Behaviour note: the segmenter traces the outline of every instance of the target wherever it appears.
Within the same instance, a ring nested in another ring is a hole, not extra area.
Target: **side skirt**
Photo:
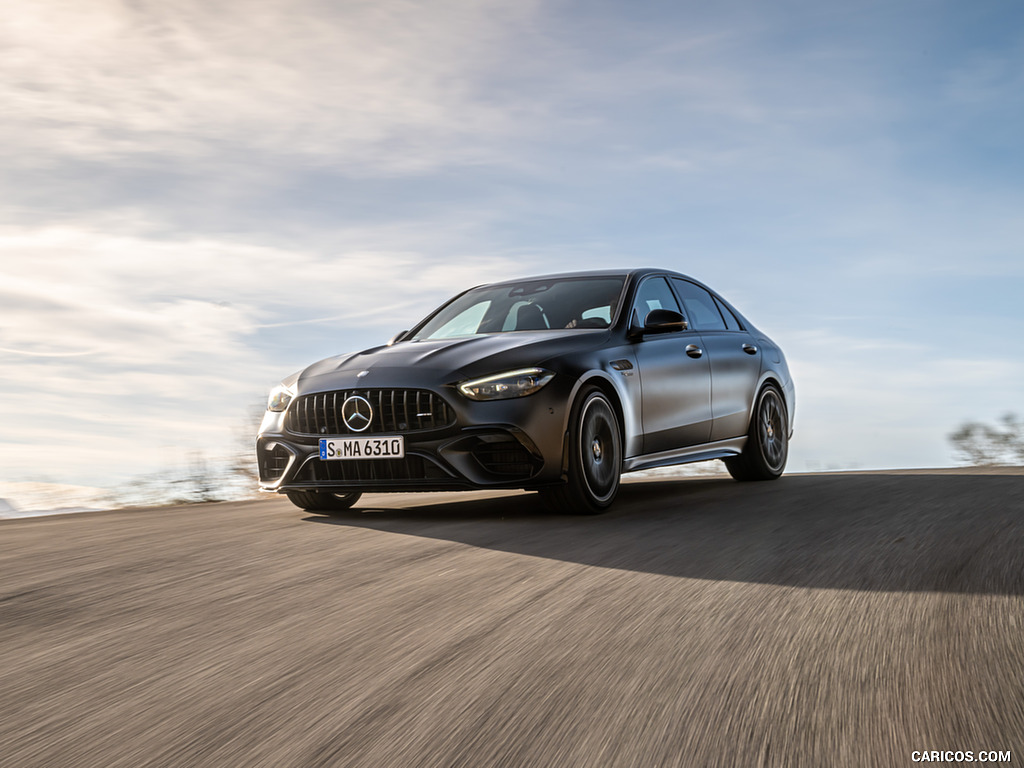
[[[742,451],[748,438],[744,436],[736,438],[677,449],[651,454],[636,456],[625,459],[623,463],[623,472],[630,472],[660,467],[729,457],[739,455]]]

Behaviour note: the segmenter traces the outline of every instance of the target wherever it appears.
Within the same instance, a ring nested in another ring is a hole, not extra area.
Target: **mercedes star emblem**
[[[346,425],[354,432],[361,432],[366,430],[370,426],[373,413],[372,407],[368,400],[361,396],[356,395],[352,395],[345,400],[342,406],[342,418]]]

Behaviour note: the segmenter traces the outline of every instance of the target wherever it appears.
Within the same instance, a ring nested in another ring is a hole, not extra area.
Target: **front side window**
[[[616,313],[625,281],[623,276],[607,277],[581,277],[547,280],[536,280],[476,288],[464,294],[440,309],[413,335],[412,340],[426,340],[494,333],[564,329],[593,329],[608,328]]]
[[[664,277],[653,277],[644,281],[638,288],[634,302],[635,319],[641,326],[645,324],[647,315],[652,311],[658,309],[667,309],[677,312],[681,311],[677,301]]]

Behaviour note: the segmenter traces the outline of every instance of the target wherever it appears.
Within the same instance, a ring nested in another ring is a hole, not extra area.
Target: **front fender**
[[[633,367],[623,370],[618,370],[609,364],[606,368],[589,370],[577,380],[570,393],[570,404],[574,405],[583,389],[595,385],[599,387],[610,397],[619,417],[622,430],[623,452],[623,459],[640,454],[642,443],[640,401],[640,382],[636,370],[635,359],[629,361]],[[570,406],[566,411],[565,422],[563,426],[563,469],[565,469],[568,455],[568,434],[574,409]],[[616,362],[621,364],[626,358],[620,355]]]

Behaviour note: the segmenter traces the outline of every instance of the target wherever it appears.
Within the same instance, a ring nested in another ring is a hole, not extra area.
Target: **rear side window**
[[[674,286],[679,294],[685,309],[684,313],[690,321],[693,327],[703,330],[726,330],[726,323],[713,297],[709,292],[693,283],[677,278],[672,278]]]
[[[742,330],[742,327],[738,320],[729,307],[715,297],[715,302],[725,321],[728,330]]]

